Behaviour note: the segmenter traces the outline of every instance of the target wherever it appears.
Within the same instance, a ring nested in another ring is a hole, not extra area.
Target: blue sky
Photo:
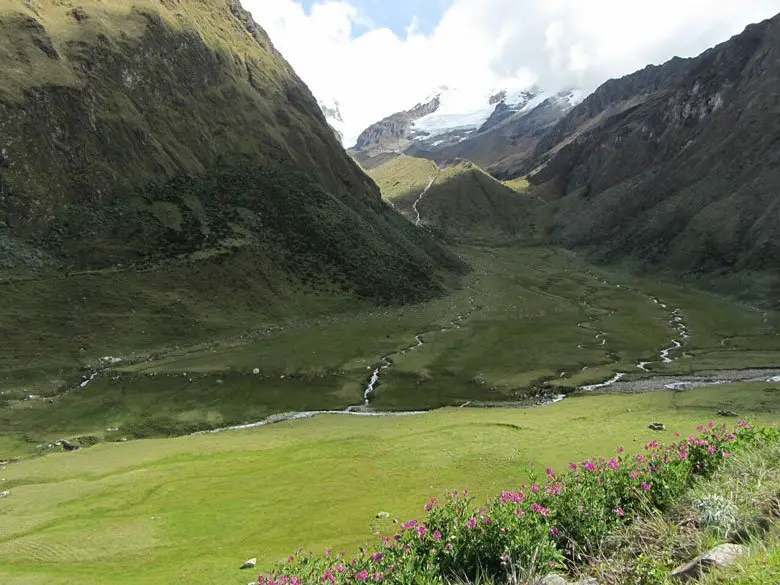
[[[438,23],[447,7],[451,4],[453,0],[349,0],[349,3],[358,8],[373,22],[376,27],[388,27],[399,36],[403,36],[413,17],[417,18],[420,32],[427,33],[431,32]],[[308,13],[313,4],[324,0],[301,0]],[[354,31],[359,34],[359,30]]]

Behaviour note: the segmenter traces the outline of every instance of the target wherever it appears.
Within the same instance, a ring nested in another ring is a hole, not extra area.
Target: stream
[[[421,222],[421,217],[418,205],[422,200],[424,196],[429,190],[437,178],[435,174],[430,180],[428,184],[418,197],[414,203],[412,207],[416,215],[416,217],[414,225],[418,228]]]
[[[604,382],[578,387],[576,391],[587,393],[613,392],[622,393],[635,393],[657,391],[671,391],[680,392],[703,386],[744,382],[757,382],[780,383],[780,369],[747,369],[743,370],[729,370],[691,375],[660,375],[627,381],[628,373],[618,372]],[[272,415],[260,421],[200,432],[194,434],[208,434],[256,428],[285,421],[307,419],[322,415],[345,415],[369,417],[390,417],[420,415],[430,411],[375,411],[370,409],[371,399],[379,384],[383,372],[393,366],[393,356],[404,355],[425,346],[423,335],[431,332],[423,332],[414,336],[415,343],[401,350],[382,357],[378,366],[374,367],[364,389],[362,404],[349,406],[343,410],[328,410],[281,413]],[[672,308],[654,296],[642,293],[662,309],[669,312],[669,324],[678,333],[668,346],[659,350],[657,361],[641,361],[636,365],[639,371],[651,373],[649,366],[655,363],[670,364],[683,356],[676,356],[690,336],[680,308]],[[443,333],[461,327],[461,323],[475,310],[480,309],[470,297],[471,310],[457,317],[439,331]],[[460,406],[478,408],[522,406],[528,408],[528,404],[486,403],[469,401]],[[536,405],[544,406],[560,402],[567,398],[567,394],[558,394],[545,399]],[[434,182],[435,176],[415,202],[414,207],[417,217],[415,225],[419,225],[420,217],[417,205]],[[595,342],[602,346],[607,344],[607,333],[596,328]],[[583,329],[592,328],[592,321],[576,324]],[[615,286],[634,292],[629,287]],[[588,370],[586,365],[581,371]]]

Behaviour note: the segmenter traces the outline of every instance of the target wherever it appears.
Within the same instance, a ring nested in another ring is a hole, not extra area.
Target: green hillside
[[[144,265],[186,256],[191,260],[247,247],[267,269],[254,268],[272,286],[300,280],[384,300],[422,298],[440,291],[437,271],[458,266],[451,256],[403,224],[380,200],[376,187],[338,145],[312,95],[239,3],[232,0],[204,2],[84,2],[77,8],[53,0],[34,4],[5,0],[0,5],[0,64],[0,122],[2,129],[0,164],[0,250],[5,252],[0,268],[20,272],[35,270],[73,271]],[[385,274],[393,285],[375,280]]]
[[[437,165],[431,160],[401,155],[369,171],[369,174],[379,187],[384,199],[393,203],[397,200],[404,201],[409,198],[420,194],[426,187],[431,180],[437,176],[439,171]],[[406,209],[406,204],[401,206]]]
[[[69,2],[0,0],[0,346],[3,352],[0,380],[11,393],[58,387],[79,377],[79,369],[105,355],[162,351],[176,346],[238,335],[289,318],[305,318],[354,306],[415,302],[439,295],[465,265],[383,202],[376,187],[336,141],[312,95],[239,3],[233,0],[179,2],[82,2],[75,9]]]
[[[531,240],[535,237],[535,213],[539,203],[521,194],[515,189],[496,180],[470,161],[455,161],[440,168],[429,160],[402,155],[368,172],[380,187],[383,198],[391,202],[394,207],[413,222],[427,227],[445,238],[471,238],[476,237],[494,239],[518,238]]]

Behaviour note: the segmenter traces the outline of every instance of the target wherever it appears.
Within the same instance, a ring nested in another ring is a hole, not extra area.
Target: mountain
[[[340,142],[343,140],[345,124],[340,109],[340,105],[338,101],[334,100],[330,102],[319,101],[318,104],[324,115],[329,125],[333,130]]]
[[[511,238],[529,240],[536,236],[536,215],[540,202],[517,192],[493,178],[480,168],[469,161],[453,160],[440,166],[430,160],[400,155],[369,171],[370,175],[380,187],[383,195],[395,208],[417,225],[426,227],[446,239],[475,239],[495,241]]]
[[[563,115],[584,98],[584,92],[572,90],[551,94],[535,87],[512,90],[503,89],[491,91],[475,97],[461,90],[445,87],[441,87],[427,99],[410,110],[396,113],[374,124],[362,132],[350,153],[366,168],[372,168],[401,153],[430,159],[442,163],[452,159],[465,158],[484,166],[494,164],[513,152],[521,142],[530,140],[531,147],[536,147],[535,137],[559,120]]]
[[[217,263],[234,278],[233,291],[263,283],[270,296],[301,288],[315,291],[336,289],[389,302],[430,296],[441,289],[440,274],[461,268],[458,261],[381,201],[379,190],[343,150],[312,94],[237,0],[103,2],[84,0],[77,5],[54,1],[0,0],[0,269],[18,274],[33,270],[48,273],[155,268],[163,263],[186,263],[195,269],[201,262]]]
[[[780,262],[780,40],[780,15],[746,28],[744,32],[692,59],[674,59],[660,66],[651,66],[621,79],[608,81],[568,114],[540,140],[532,157],[517,164],[507,164],[495,174],[504,178],[527,175],[533,191],[550,201],[548,235],[556,244],[591,249],[596,257],[608,261],[634,260],[689,273],[730,273],[751,270],[768,271],[776,279]]]

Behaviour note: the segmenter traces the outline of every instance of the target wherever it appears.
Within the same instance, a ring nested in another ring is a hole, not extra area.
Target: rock
[[[543,578],[539,583],[539,585],[568,585],[567,581],[559,575],[554,574],[550,574]]]
[[[662,431],[666,430],[664,424],[662,423],[651,423],[648,428],[655,431]]]
[[[260,369],[258,368],[254,368],[252,372],[255,375],[259,375],[260,373]]]
[[[75,451],[80,449],[80,445],[74,444],[66,440],[59,440],[54,443],[55,446],[61,446],[66,451]]]
[[[383,518],[385,519],[390,517],[390,514],[386,512],[382,511],[381,511],[376,514],[376,518]]]
[[[4,492],[0,492],[0,499],[2,499],[7,497],[11,494],[10,493],[9,491],[2,491]]]
[[[719,410],[718,412],[717,410],[717,415],[723,417],[737,417],[739,416],[736,412],[728,410]]]
[[[239,568],[242,569],[250,569],[255,567],[257,563],[257,559],[256,558],[252,558],[250,559],[245,561],[241,567]]]
[[[577,581],[575,585],[599,585],[599,583],[597,579],[590,577],[586,577],[588,578],[583,578],[578,581]]]
[[[700,578],[702,576],[713,567],[720,568],[729,567],[734,565],[739,557],[746,555],[748,551],[747,547],[737,544],[723,544],[696,558],[691,562],[672,571],[671,576],[684,581]]]

